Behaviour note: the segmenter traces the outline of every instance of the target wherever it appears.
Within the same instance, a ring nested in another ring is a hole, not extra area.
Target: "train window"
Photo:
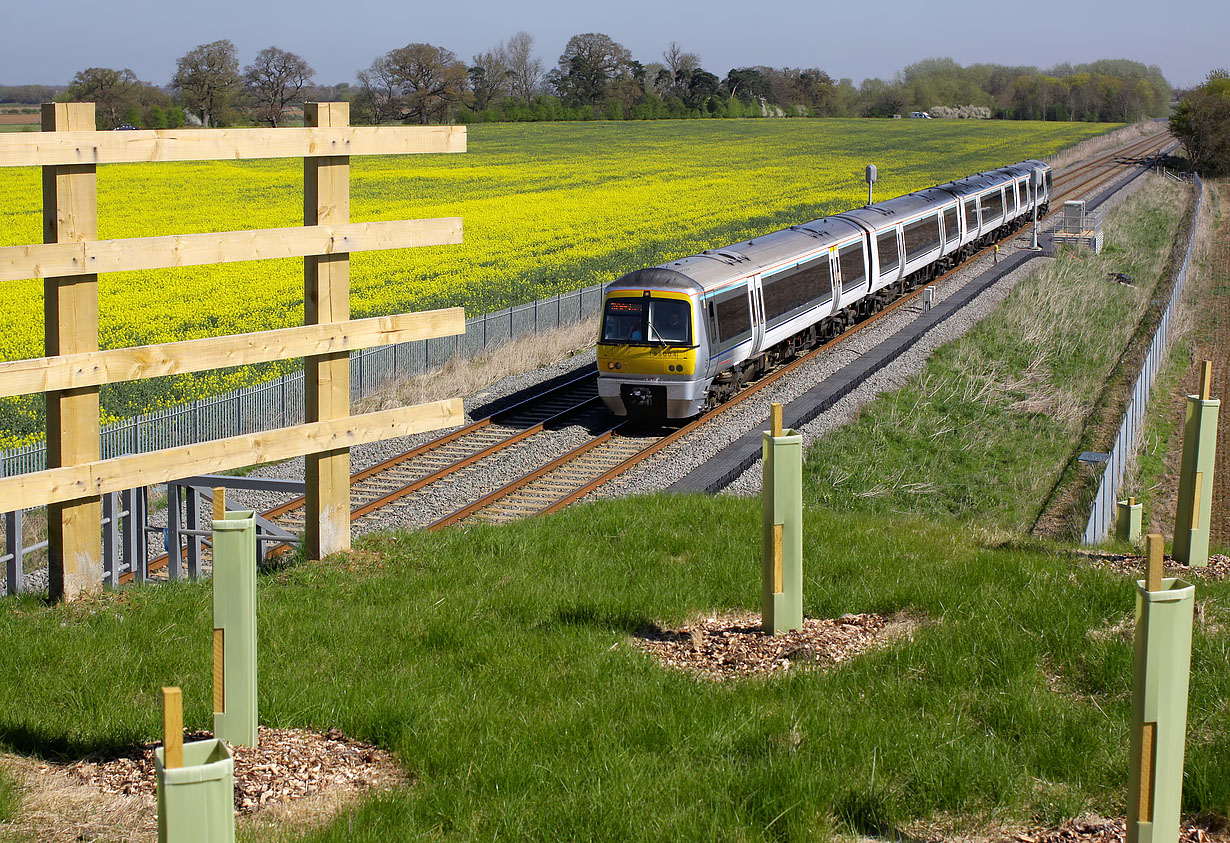
[[[1003,200],[1001,191],[997,190],[981,196],[982,212],[984,223],[995,221],[1003,216]]]
[[[751,333],[751,320],[747,294],[747,286],[744,284],[717,295],[714,299],[718,332],[718,348],[714,351],[722,351],[750,337]]]
[[[1048,170],[1045,174],[1046,195],[1050,196],[1052,192],[1052,171]]]
[[[861,242],[849,243],[840,249],[838,258],[841,278],[841,286],[843,294],[856,289],[865,284],[866,278],[865,260]]]
[[[956,206],[952,206],[944,211],[945,242],[951,243],[957,240],[960,235],[958,220],[958,210]]]
[[[688,302],[676,299],[650,298],[648,318],[648,337],[651,342],[663,342],[676,345],[691,345],[691,310]]]
[[[638,342],[644,339],[644,306],[642,298],[637,298],[613,298],[607,300],[603,323],[602,342]]]
[[[1020,204],[1023,209],[1028,208],[1030,203],[1029,194],[1029,187],[1027,181],[1022,181],[1019,183],[1020,199]]]
[[[1009,183],[1004,192],[1006,203],[1006,209],[1009,213],[1015,211],[1016,207],[1016,200],[1015,183]]]
[[[913,260],[939,247],[941,242],[939,226],[939,215],[935,214],[907,224],[903,227],[906,257],[907,261]]]
[[[965,202],[965,209],[966,227],[968,232],[977,232],[979,225],[979,221],[977,207],[977,200],[971,198]]]
[[[784,322],[800,310],[829,302],[832,297],[832,280],[828,253],[807,263],[763,279],[762,284],[764,299],[765,317],[771,327]]]
[[[877,235],[877,250],[879,261],[879,271],[881,275],[886,274],[897,269],[899,265],[900,259],[898,248],[896,230],[892,229]]]

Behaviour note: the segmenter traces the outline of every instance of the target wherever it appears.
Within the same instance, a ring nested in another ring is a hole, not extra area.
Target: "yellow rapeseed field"
[[[352,310],[355,317],[460,305],[475,314],[616,278],[622,273],[862,204],[867,199],[862,169],[871,162],[880,169],[876,197],[886,198],[994,166],[1047,155],[1111,127],[1096,124],[969,121],[787,120],[726,120],[472,125],[467,154],[352,159],[352,221],[463,216],[466,242],[460,246],[355,254],[352,259]],[[302,260],[281,260],[107,275],[100,277],[100,340],[106,348],[300,325],[303,317]],[[100,239],[298,225],[302,223],[302,166],[299,160],[103,166],[97,176]],[[111,388],[104,392],[104,416],[111,418],[233,388],[277,373],[271,366]],[[41,175],[34,169],[0,169],[0,246],[41,242]],[[42,282],[5,283],[0,360],[42,355]],[[41,431],[42,396],[0,402],[0,445],[11,445]]]

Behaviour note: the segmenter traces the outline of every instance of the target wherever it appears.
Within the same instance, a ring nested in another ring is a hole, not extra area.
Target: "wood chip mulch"
[[[1126,821],[1122,819],[1108,819],[1097,815],[1069,820],[1060,826],[1025,834],[1017,834],[1010,838],[1018,843],[1126,843]],[[1208,843],[1225,839],[1224,835],[1206,826],[1182,822],[1179,831],[1178,843]]]
[[[272,729],[258,727],[259,747],[230,746],[234,760],[235,808],[239,814],[250,814],[272,805],[289,802],[335,788],[382,788],[402,782],[405,777],[390,754],[372,745],[348,738],[336,729],[325,733],[295,729]],[[154,750],[161,743],[149,743],[132,749],[119,757],[85,759],[68,766],[70,774],[108,794],[153,796],[155,792]],[[208,734],[185,735],[185,741],[208,739]]]
[[[848,614],[836,619],[805,619],[803,629],[775,636],[765,634],[761,628],[761,614],[744,611],[733,611],[702,618],[674,631],[655,626],[638,631],[633,645],[657,659],[663,667],[686,671],[708,679],[718,680],[779,674],[805,667],[836,665],[897,639],[910,637],[918,622],[917,618],[900,613],[891,617],[875,614]]]
[[[1176,576],[1189,581],[1194,579],[1211,580],[1219,580],[1230,579],[1230,556],[1222,555],[1210,555],[1206,567],[1193,567],[1179,563],[1168,556],[1165,559],[1165,576]],[[1074,552],[1079,556],[1087,559],[1093,567],[1109,569],[1139,579],[1144,578],[1145,564],[1145,555],[1117,554],[1079,549]]]

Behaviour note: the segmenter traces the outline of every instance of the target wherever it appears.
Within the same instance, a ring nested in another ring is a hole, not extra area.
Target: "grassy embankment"
[[[932,482],[950,470],[960,480],[910,499],[900,479],[885,495],[846,495],[835,512],[818,482],[838,463],[813,461],[809,469],[805,611],[809,617],[907,610],[925,619],[912,640],[831,670],[795,671],[780,679],[716,684],[661,670],[629,644],[636,629],[651,623],[678,624],[700,612],[758,605],[760,516],[757,500],[659,496],[595,504],[508,527],[372,538],[350,557],[288,569],[260,578],[260,712],[268,725],[335,727],[393,750],[415,780],[411,786],[369,801],[310,838],[315,840],[464,839],[821,839],[844,832],[887,834],[935,816],[967,829],[1023,820],[1051,822],[1089,810],[1124,811],[1131,646],[1121,631],[1133,608],[1129,580],[1048,546],[1018,541],[993,546],[968,522],[993,520],[1017,534],[1038,504],[1028,475],[1057,471],[1076,440],[1068,414],[1027,403],[1032,392],[1015,385],[1012,406],[998,406],[990,394],[1029,373],[1067,406],[1089,391],[1067,386],[1097,377],[1072,362],[1038,355],[1029,281],[999,314],[944,352],[902,391],[874,405],[848,434],[864,456],[911,437]],[[208,583],[127,590],[97,603],[48,609],[31,597],[9,602],[1,610],[0,747],[68,759],[158,736],[158,686],[182,685],[190,728],[209,727],[210,633]],[[1230,584],[1199,584],[1202,617],[1194,638],[1185,808],[1230,816],[1230,679],[1225,610]],[[1082,269],[1102,271],[1096,259],[1071,255],[1034,286],[1079,288],[1125,312],[1141,293],[1110,284],[1081,288]],[[1076,328],[1092,324],[1117,337],[1132,333],[1108,317],[1073,312],[1064,335],[1074,358],[1098,343]],[[861,489],[876,489],[908,467],[905,458],[886,458],[879,478],[858,474]],[[1160,198],[1152,194],[1115,218],[1152,220]]]
[[[1217,273],[1217,268],[1209,265],[1209,255],[1198,252],[1194,263],[1194,275],[1184,296],[1189,315],[1179,321],[1173,335],[1174,345],[1166,364],[1159,373],[1149,405],[1142,436],[1143,447],[1135,469],[1125,483],[1126,494],[1135,494],[1142,503],[1147,522],[1155,518],[1158,525],[1168,517],[1173,519],[1173,506],[1166,512],[1173,490],[1164,486],[1168,473],[1168,465],[1178,458],[1182,444],[1183,404],[1174,397],[1185,393],[1182,381],[1198,365],[1197,346],[1212,346],[1220,309],[1207,306],[1211,297],[1230,298],[1230,279]],[[1223,224],[1225,182],[1205,181],[1205,200],[1209,207],[1207,227]]]
[[[1069,473],[1081,483],[1101,470],[1073,463],[1076,456],[1093,445],[1086,429],[1104,402],[1118,402],[1118,395],[1104,395],[1103,385],[1112,378],[1140,319],[1150,307],[1159,284],[1169,289],[1164,273],[1184,211],[1185,190],[1156,179],[1112,214],[1105,227],[1106,241],[1102,255],[1069,250],[1019,284],[997,310],[958,341],[942,347],[904,388],[884,395],[863,410],[856,422],[833,433],[810,452],[807,469],[815,503],[832,509],[916,513],[979,522],[1006,534],[1030,529]],[[1070,537],[1088,518],[1087,500],[1078,497],[1067,508],[1060,534]],[[1114,271],[1129,274],[1135,286],[1117,284],[1107,276]],[[1129,390],[1135,372],[1124,378]],[[1112,439],[1119,420],[1109,426]]]

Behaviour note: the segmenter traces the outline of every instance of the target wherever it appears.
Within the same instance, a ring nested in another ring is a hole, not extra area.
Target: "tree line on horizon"
[[[376,57],[351,83],[320,85],[306,59],[271,45],[241,69],[235,44],[226,39],[196,46],[177,60],[175,73],[166,87],[140,81],[131,70],[94,67],[79,71],[67,87],[0,86],[0,101],[34,103],[53,99],[95,101],[100,130],[127,124],[169,129],[184,125],[282,125],[303,101],[350,101],[354,124],[737,117],[890,117],[916,111],[1000,119],[1126,122],[1167,115],[1173,91],[1158,67],[1120,58],[1042,69],[977,63],[964,68],[951,58],[931,58],[909,65],[891,80],[869,78],[856,86],[850,78],[835,79],[819,68],[738,67],[721,77],[703,68],[700,56],[672,42],[658,61],[638,62],[628,49],[603,33],[583,33],[570,38],[554,67],[547,69],[535,53],[533,36],[523,31],[464,62],[448,49],[427,43],[411,43]]]

